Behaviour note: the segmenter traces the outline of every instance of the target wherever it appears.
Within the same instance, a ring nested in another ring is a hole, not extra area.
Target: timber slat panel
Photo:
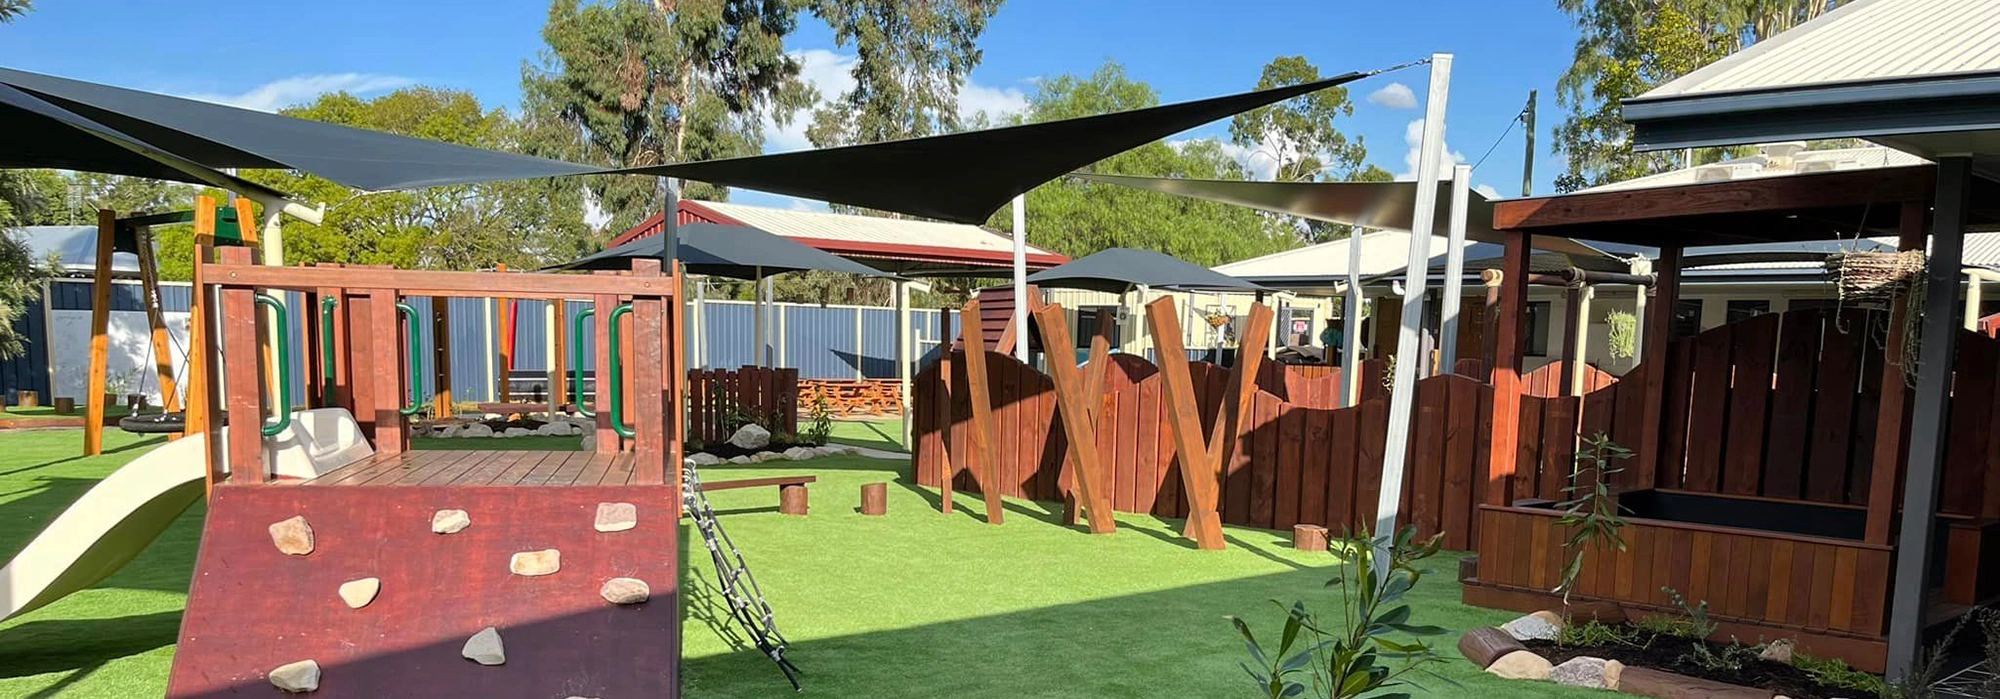
[[[1443,485],[1442,473],[1443,447],[1448,395],[1444,385],[1437,381],[1420,381],[1416,387],[1416,398],[1411,433],[1413,441],[1409,466],[1405,469],[1406,483],[1404,494],[1406,522],[1416,526],[1420,539],[1438,533]]]
[[[1323,526],[1334,532],[1339,532],[1337,521],[1328,517],[1330,452],[1338,446],[1330,443],[1331,411],[1323,409],[1300,409],[1303,423],[1300,454],[1301,472],[1297,487],[1298,499],[1297,522]]]
[[[1983,511],[1986,453],[1988,431],[1993,423],[1992,409],[1995,387],[1996,350],[1994,341],[1978,333],[1959,331],[1956,346],[1955,374],[1952,386],[1945,464],[1941,475],[1940,510],[1948,513],[1978,515]]]
[[[1690,409],[1684,488],[1703,492],[1715,492],[1719,486],[1725,443],[1714,436],[1725,434],[1729,418],[1724,407],[1728,405],[1732,337],[1727,326],[1695,337],[1695,373],[1692,380],[1691,404],[1696,407]]]
[[[1866,351],[1862,317],[1857,313],[1845,312],[1824,330],[1816,380],[1818,397],[1813,405],[1811,447],[1805,466],[1805,499],[1824,502],[1839,502],[1844,500],[1848,491],[1848,465],[1855,436],[1854,416],[1857,386],[1860,381],[1862,353]],[[1872,424],[1860,431],[1872,434]],[[1861,456],[1873,450],[1857,450]]]
[[[1723,493],[1754,495],[1759,489],[1763,448],[1777,339],[1782,315],[1766,314],[1734,324],[1731,353],[1733,384],[1730,388],[1727,440],[1732,447],[1724,455],[1722,485]]]
[[[1277,450],[1274,521],[1274,529],[1288,530],[1300,522],[1302,486],[1306,465],[1303,459],[1304,421],[1306,409],[1274,401],[1277,406],[1276,430],[1279,442]]]
[[[1763,496],[1798,499],[1803,493],[1805,460],[1809,451],[1809,430],[1823,315],[1816,312],[1797,311],[1786,313],[1780,327],[1774,391],[1770,406],[1770,423],[1765,445]]]
[[[1443,378],[1448,404],[1445,422],[1442,474],[1442,495],[1439,506],[1440,529],[1446,533],[1445,548],[1453,550],[1464,549],[1471,544],[1472,505],[1480,500],[1475,494],[1473,464],[1481,417],[1479,383],[1461,377],[1450,376]]]
[[[1252,417],[1246,420],[1246,431],[1250,434],[1254,449],[1247,473],[1248,522],[1255,527],[1274,528],[1276,475],[1279,442],[1277,412],[1278,400],[1271,394],[1259,391],[1254,399]]]

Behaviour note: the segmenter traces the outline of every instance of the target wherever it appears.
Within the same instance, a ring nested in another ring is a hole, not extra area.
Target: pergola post
[[[1955,155],[1938,160],[1931,253],[1925,271],[1926,281],[1918,379],[1911,406],[1913,415],[1907,479],[1905,483],[1889,625],[1888,672],[1892,680],[1904,677],[1914,665],[1922,645],[1927,591],[1926,574],[1930,567],[1940,472],[1944,461],[1951,372],[1958,329],[1952,306],[1957,302],[1959,270],[1962,262],[1969,190],[1973,181],[1971,158]],[[1871,493],[1871,517],[1874,511],[1877,493]]]
[[[1913,358],[1904,356],[1908,303],[1907,294],[1897,294],[1891,303],[1887,335],[1883,343],[1883,371],[1868,496],[1868,508],[1864,538],[1867,542],[1885,545],[1891,543],[1895,503],[1898,487],[1912,443],[1910,391],[1905,370],[1906,363]],[[1898,226],[1898,251],[1924,250],[1926,242],[1926,204],[1920,200],[1903,203]],[[1920,338],[1931,338],[1927,326]]]
[[[111,278],[117,224],[115,211],[99,209],[93,283],[89,368],[86,380],[86,414],[83,436],[84,442],[82,452],[83,456],[95,456],[102,452],[103,421],[107,407],[104,395],[108,378],[108,326],[112,294]]]
[[[1346,270],[1346,288],[1343,301],[1343,346],[1341,350],[1342,389],[1342,406],[1351,407],[1358,404],[1359,398],[1361,334],[1364,294],[1359,267],[1365,230],[1355,226],[1350,230],[1348,242],[1348,260]]]
[[[1489,370],[1493,387],[1491,443],[1484,503],[1491,505],[1508,505],[1511,501],[1509,487],[1516,470],[1521,399],[1520,365],[1525,346],[1526,301],[1531,235],[1521,231],[1505,231],[1505,250],[1498,282],[1499,310],[1493,322],[1494,356]]]
[[[910,410],[912,397],[912,365],[916,354],[912,345],[914,341],[909,301],[909,282],[899,278],[894,283],[895,313],[897,330],[895,356],[899,386],[899,413],[901,420],[901,443],[905,450],[914,451],[912,437],[913,422]]]
[[[1671,361],[1669,353],[1673,340],[1673,324],[1679,293],[1683,248],[1678,245],[1661,248],[1659,259],[1654,266],[1656,280],[1650,291],[1654,297],[1648,305],[1650,312],[1642,318],[1645,326],[1638,364],[1644,368],[1642,379],[1646,398],[1643,409],[1636,478],[1637,487],[1655,487],[1658,483],[1666,406],[1665,383]],[[1667,467],[1678,468],[1680,464],[1671,464]]]
[[[1563,396],[1581,396],[1584,358],[1586,348],[1587,318],[1591,289],[1579,276],[1566,287],[1565,295],[1567,328],[1565,328],[1561,364],[1563,375]]]

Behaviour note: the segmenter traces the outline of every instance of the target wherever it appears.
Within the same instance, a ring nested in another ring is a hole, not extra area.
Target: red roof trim
[[[793,240],[838,255],[883,259],[960,264],[973,264],[998,267],[1012,264],[1011,251],[972,250],[948,247],[894,243],[879,243],[794,236],[786,236]],[[682,200],[680,204],[681,219],[732,225],[746,225],[740,221],[720,213],[696,201]],[[607,247],[613,247],[659,233],[663,216],[657,213],[610,240]],[[1026,256],[1027,265],[1032,268],[1049,268],[1068,262],[1070,258],[1059,254],[1031,251]]]

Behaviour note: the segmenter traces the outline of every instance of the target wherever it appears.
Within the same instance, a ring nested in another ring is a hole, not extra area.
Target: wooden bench
[[[778,487],[780,496],[780,512],[787,515],[804,516],[808,513],[807,485],[816,482],[816,476],[786,476],[707,482],[703,483],[702,488],[705,492],[736,489],[764,487]]]

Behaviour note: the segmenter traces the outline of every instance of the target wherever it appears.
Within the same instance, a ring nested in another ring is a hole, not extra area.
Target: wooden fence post
[[[1099,398],[1099,384],[1088,383],[1079,373],[1075,360],[1074,349],[1063,308],[1057,304],[1046,304],[1032,313],[1041,328],[1048,365],[1055,388],[1068,444],[1068,453],[1076,475],[1075,481],[1082,499],[1086,503],[1091,533],[1112,533],[1116,528],[1111,498],[1106,490],[1107,482],[1102,477],[1102,455],[1099,450],[1094,421],[1098,412],[1092,406]],[[1105,357],[1093,352],[1091,372],[1100,376]]]
[[[998,449],[994,429],[986,357],[988,346],[984,339],[980,322],[962,323],[966,356],[967,392],[971,402],[972,424],[968,450],[973,456],[968,468],[979,480],[986,507],[986,520],[992,524],[1004,523],[1004,502],[999,479]],[[963,315],[977,319],[980,314],[979,301],[973,298],[965,305]]]

